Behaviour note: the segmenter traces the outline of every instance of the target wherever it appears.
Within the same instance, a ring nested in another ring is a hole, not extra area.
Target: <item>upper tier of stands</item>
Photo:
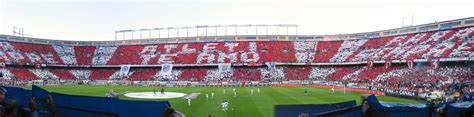
[[[364,65],[354,66],[277,66],[274,71],[264,67],[235,67],[230,70],[223,72],[214,67],[173,68],[172,73],[168,75],[160,73],[160,69],[148,68],[133,68],[124,76],[120,76],[120,68],[60,68],[54,67],[38,69],[21,67],[9,67],[1,69],[4,76],[15,81],[50,80],[115,80],[138,81],[195,81],[210,84],[219,84],[219,82],[238,81],[259,81],[263,82],[294,81],[327,81],[355,83],[362,86],[370,86],[415,91],[424,91],[436,89],[447,89],[450,84],[461,81],[471,81],[474,69],[470,68],[465,62],[459,63],[452,62],[446,63],[441,67],[434,69],[422,63],[417,63],[417,66],[411,69],[402,64],[395,64],[388,68],[382,65],[377,65],[373,67],[368,67]]]
[[[163,63],[172,63],[177,66],[182,65],[207,65],[219,63],[252,64],[263,64],[267,62],[288,63],[336,63],[373,61],[397,60],[403,61],[416,59],[433,60],[439,59],[474,60],[474,27],[459,28],[393,36],[377,38],[331,41],[249,41],[215,42],[177,43],[157,44],[125,45],[78,46],[42,44],[9,41],[5,40],[0,42],[0,61],[4,62],[8,65],[35,65],[39,64],[51,66],[58,65],[121,65],[125,64],[138,65],[157,65]]]
[[[193,27],[174,27],[160,28],[146,29],[126,30],[116,31],[114,42],[110,40],[98,41],[66,40],[61,40],[39,38],[25,37],[21,34],[17,36],[4,35],[0,34],[0,40],[5,40],[19,42],[46,44],[79,46],[115,45],[129,45],[152,44],[179,43],[204,42],[218,42],[241,41],[324,41],[347,40],[361,39],[386,37],[433,31],[444,30],[455,28],[471,27],[474,26],[474,17],[465,18],[445,21],[444,21],[418,25],[398,28],[377,31],[357,33],[326,35],[304,35],[298,34],[297,28],[295,33],[288,33],[288,27],[286,33],[287,34],[275,33],[267,33],[264,35],[257,33],[249,33],[246,29],[244,34],[239,32],[237,27],[240,26],[247,28],[258,30],[258,27],[263,28],[270,26],[290,26],[288,25],[228,25],[230,28],[235,27],[235,34],[229,34],[225,33],[225,35],[216,33],[215,35],[199,35],[199,33],[192,35],[188,35],[188,30],[199,30],[199,28],[205,28],[207,33],[208,28],[216,29],[217,33],[217,27],[223,27],[220,25],[215,25],[211,26],[205,25],[200,25]],[[170,29],[171,30],[175,31],[180,29],[185,30],[186,34],[185,36],[175,33],[171,35],[175,35],[174,37],[170,37]],[[159,36],[162,30],[169,32],[167,36]],[[133,37],[133,33],[139,33],[139,36]],[[158,36],[154,35],[158,30]],[[141,36],[143,32],[144,36]],[[291,27],[295,25],[290,25]]]

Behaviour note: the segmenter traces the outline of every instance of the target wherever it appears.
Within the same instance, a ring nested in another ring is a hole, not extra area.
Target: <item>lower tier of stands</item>
[[[173,68],[171,74],[164,75],[163,73],[160,73],[161,68],[131,68],[127,75],[121,77],[119,68],[44,68],[40,69],[8,66],[2,70],[4,78],[19,81],[23,81],[47,79],[76,80],[119,80],[142,81],[192,81],[211,82],[234,81],[266,81],[273,82],[297,80],[302,81],[321,81],[325,82],[329,81],[347,84],[354,83],[367,86],[388,87],[398,89],[419,91],[424,90],[446,89],[451,84],[456,82],[473,80],[473,69],[466,63],[444,63],[437,69],[418,63],[413,68],[409,68],[404,64],[395,64],[388,68],[382,65],[376,65],[369,67],[363,65],[355,66],[279,66],[273,69],[265,67],[234,67],[230,70],[221,71],[216,67],[197,67]]]

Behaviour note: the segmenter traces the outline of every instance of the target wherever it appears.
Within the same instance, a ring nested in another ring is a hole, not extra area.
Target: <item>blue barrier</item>
[[[303,113],[311,115],[314,115],[320,113],[331,111],[338,109],[344,108],[351,107],[356,105],[356,101],[354,100],[350,101],[338,103],[328,104],[308,104],[288,105],[275,105],[275,111],[274,109],[275,115],[275,117],[296,117],[301,114]]]
[[[16,100],[24,109],[24,107],[28,107],[29,101],[30,100],[32,95],[32,91],[30,90],[25,89],[20,87],[4,87],[7,91],[7,93],[5,95],[5,101],[8,100]]]
[[[471,115],[467,115],[466,112],[467,112],[471,109],[474,108],[474,104],[473,104],[474,102],[468,101],[466,102],[455,103],[449,104],[447,105],[448,111],[447,116],[450,117],[456,117],[473,116]]]
[[[340,109],[332,110],[334,111],[325,112],[314,115],[314,116],[319,117],[363,117],[363,115],[362,106],[352,106],[354,107],[349,107]]]

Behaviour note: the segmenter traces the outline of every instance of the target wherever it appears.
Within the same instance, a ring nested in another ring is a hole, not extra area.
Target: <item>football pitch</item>
[[[172,107],[178,111],[183,113],[188,117],[207,117],[208,115],[212,115],[212,117],[274,117],[274,105],[285,104],[313,104],[334,103],[352,100],[356,100],[359,105],[360,103],[362,93],[346,91],[345,95],[342,90],[336,90],[334,95],[330,89],[306,87],[260,87],[260,93],[257,92],[257,87],[237,87],[237,97],[234,99],[232,92],[232,88],[228,87],[225,88],[221,87],[153,87],[131,86],[107,86],[85,85],[64,85],[60,86],[41,86],[51,92],[75,95],[96,96],[105,97],[105,93],[114,88],[118,92],[124,92],[128,91],[133,92],[151,92],[155,89],[158,93],[162,88],[169,92],[179,92],[188,94],[195,93],[201,93],[197,98],[192,100],[191,106],[188,106],[187,100],[182,98],[166,99],[170,102]],[[417,101],[413,100],[384,96],[378,96],[379,100],[382,101],[406,103],[422,103]],[[221,112],[221,102],[225,100],[229,101],[229,111],[225,112]],[[145,100],[131,98],[120,95],[118,99],[133,100]],[[211,99],[211,92],[215,93],[214,99]],[[209,94],[209,100],[206,100],[205,93]],[[308,96],[304,95],[304,90],[308,90]],[[249,94],[252,88],[253,88],[255,94]],[[226,90],[226,94],[222,94],[224,89]],[[155,99],[150,101],[160,101]]]

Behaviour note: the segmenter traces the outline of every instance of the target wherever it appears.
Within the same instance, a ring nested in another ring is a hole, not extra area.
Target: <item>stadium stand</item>
[[[2,61],[10,65],[40,64],[57,65],[121,65],[125,64],[138,65],[145,65],[166,63],[181,64],[202,64],[225,63],[262,63],[269,62],[292,63],[314,63],[361,62],[369,60],[376,60],[376,61],[389,59],[396,60],[419,59],[460,58],[473,58],[472,52],[473,48],[472,36],[474,32],[474,27],[460,28],[395,36],[388,37],[327,42],[323,41],[317,42],[268,41],[248,42],[241,41],[237,42],[216,42],[163,44],[126,45],[82,46],[64,46],[5,41],[1,42],[2,49],[0,54]]]
[[[472,93],[474,85],[468,84],[466,89],[461,89],[459,85],[469,81],[473,81],[474,39],[474,26],[456,28],[378,37],[347,40],[317,41],[283,41],[279,40],[210,42],[206,39],[202,42],[125,44],[84,45],[47,44],[24,42],[6,39],[0,39],[0,54],[1,72],[0,85],[12,86],[37,85],[57,85],[78,84],[164,86],[247,86],[253,85],[270,86],[294,86],[333,87],[347,89],[359,92],[425,99],[434,91],[461,90]],[[141,105],[153,106],[164,111],[168,102],[154,102],[126,101],[114,99],[78,96],[50,93],[54,98],[60,111],[68,113],[81,113],[85,116],[115,116],[124,115],[133,116],[132,112],[123,111],[125,105],[136,109]],[[324,116],[333,113],[344,117],[348,115],[339,111],[376,116],[399,116],[403,114],[413,116],[428,116],[435,112],[429,107],[413,107],[407,108],[403,106],[388,107],[379,101],[372,95],[367,102],[370,106],[369,112],[360,113],[364,108],[359,106],[355,106],[355,102],[345,102],[339,104],[329,104],[337,107],[313,110],[327,105],[312,105],[299,110],[310,109],[305,114],[318,116],[318,113]],[[35,94],[38,89],[28,90],[15,87],[6,88],[15,92],[8,92],[7,98],[17,100],[23,105],[27,105],[29,97]],[[458,112],[468,113],[472,106],[468,105],[447,103],[442,107],[448,110],[447,115],[457,116]],[[288,111],[297,107],[290,107],[276,106],[276,115],[293,116],[302,112],[280,113],[279,109]],[[174,66],[169,74],[162,74],[160,70],[164,64],[170,64]],[[81,102],[111,102],[103,104],[99,103],[94,106],[81,104]],[[123,76],[120,68],[125,65],[129,65],[130,69]],[[222,64],[231,63],[231,69],[221,70]],[[106,110],[103,106],[117,106],[117,108]],[[151,110],[141,109],[141,111],[153,111]]]

